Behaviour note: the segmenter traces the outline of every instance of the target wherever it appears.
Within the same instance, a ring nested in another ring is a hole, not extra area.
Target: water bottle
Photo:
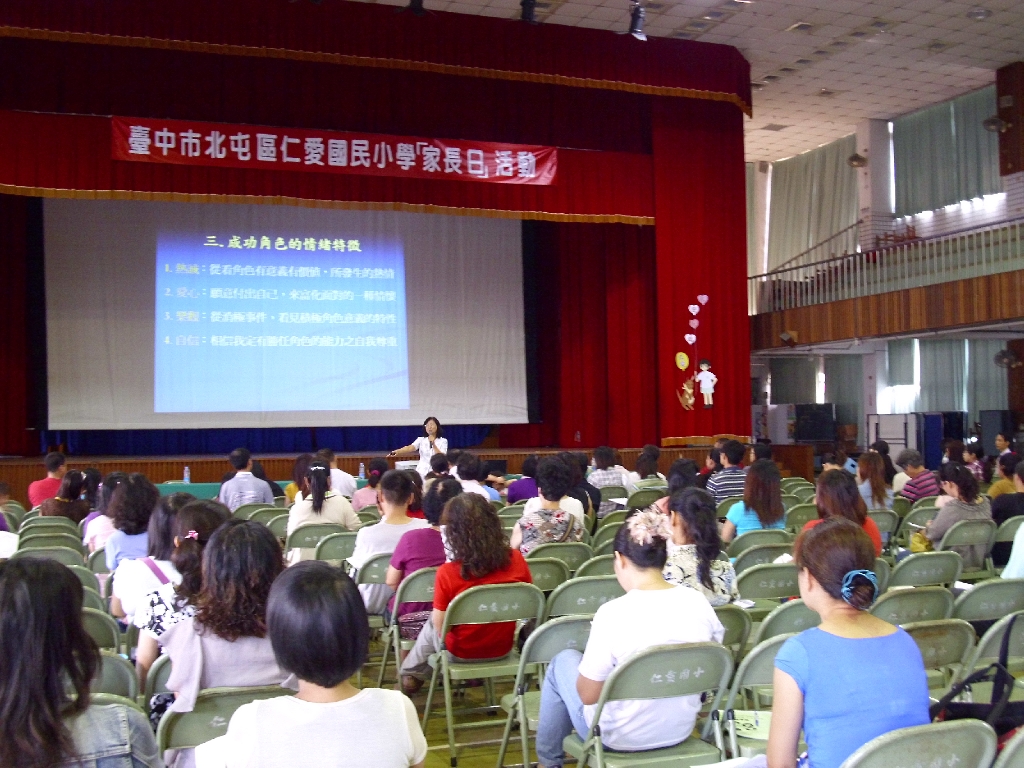
[[[365,479],[365,466],[363,462],[359,462],[358,478],[361,480]]]
[[[183,477],[183,483],[188,484],[191,482],[190,468],[187,464],[184,468]]]

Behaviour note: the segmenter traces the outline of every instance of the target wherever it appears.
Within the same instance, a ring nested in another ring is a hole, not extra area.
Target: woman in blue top
[[[785,525],[785,511],[781,497],[781,475],[776,464],[767,458],[753,462],[747,470],[743,501],[735,504],[729,509],[721,534],[722,542],[729,543],[736,537],[753,530],[770,529],[782,529]]]
[[[855,751],[870,740],[896,729],[929,723],[929,699],[925,669],[919,649],[908,633],[866,612],[877,594],[877,581],[872,569],[875,559],[875,547],[863,529],[846,519],[830,518],[797,538],[794,553],[801,599],[822,618],[821,624],[785,641],[775,659],[773,713],[767,751],[769,768],[795,768],[801,729],[805,734],[810,768],[837,768]]]
[[[132,473],[117,487],[110,501],[109,514],[112,518],[115,531],[107,540],[104,548],[106,564],[112,574],[122,560],[146,557],[148,553],[148,528],[150,517],[160,501],[159,491],[142,473]]]

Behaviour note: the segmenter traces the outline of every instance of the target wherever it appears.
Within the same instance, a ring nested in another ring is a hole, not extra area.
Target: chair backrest
[[[8,531],[12,533],[18,533],[20,526],[20,518],[17,512],[5,508],[0,510],[0,514],[2,514],[6,523]]]
[[[350,557],[354,551],[357,532],[351,531],[342,531],[340,532],[332,533],[320,539],[315,548],[315,560],[343,561]]]
[[[1017,611],[1024,611],[1024,578],[1001,579],[997,578],[977,583],[970,589],[959,595],[954,603],[953,614],[954,618],[972,621],[997,620]]]
[[[629,510],[646,508],[666,495],[661,489],[639,489],[630,494],[627,500],[626,505]]]
[[[890,582],[891,568],[887,561],[880,557],[876,557],[873,569],[878,581],[878,589],[877,594],[880,595],[886,591]]]
[[[562,560],[569,568],[570,572],[574,572],[581,564],[594,556],[592,548],[588,545],[581,542],[565,542],[561,543],[550,543],[542,544],[530,550],[527,559],[536,558],[554,558]]]
[[[802,632],[803,630],[820,625],[821,619],[820,615],[808,608],[802,599],[795,599],[782,604],[770,612],[760,625],[754,637],[753,644],[757,645],[776,636]]]
[[[1024,516],[1013,516],[999,525],[996,533],[995,542],[1013,542],[1017,530],[1024,521]]]
[[[784,554],[792,554],[792,543],[778,543],[776,544],[763,544],[744,549],[737,557],[734,564],[734,569],[737,574],[755,565],[770,563]]]
[[[975,644],[976,636],[973,627],[966,621],[959,619],[944,619],[903,624],[903,629],[914,639],[921,653],[926,669],[938,669],[952,665],[965,663]]]
[[[895,730],[874,739],[860,748],[844,761],[839,768],[891,768],[908,764],[908,756],[912,756],[910,764],[925,766],[958,766],[962,768],[985,768],[990,765],[996,753],[997,737],[992,727],[979,720],[962,719]]]
[[[532,619],[536,619],[539,625],[544,609],[545,601],[543,593],[536,585],[519,582],[502,584],[480,585],[466,590],[455,597],[450,604],[445,614],[441,635],[443,644],[452,627],[462,625],[473,625],[510,622]]]
[[[614,555],[596,555],[581,565],[576,572],[576,577],[593,576],[603,576],[614,575]]]
[[[168,654],[163,654],[156,659],[150,668],[146,678],[144,697],[147,704],[155,693],[169,692],[167,682],[170,678],[171,668],[171,660]]]
[[[792,536],[784,530],[778,529],[762,529],[747,532],[737,537],[728,545],[727,554],[731,557],[737,557],[748,548],[755,546],[770,544],[791,544],[793,540]]]
[[[80,551],[72,548],[61,546],[55,546],[51,547],[22,549],[17,550],[12,557],[17,557],[26,556],[53,559],[65,565],[85,565],[85,561],[83,556]]]
[[[774,661],[777,654],[782,645],[794,633],[786,633],[772,636],[759,642],[745,655],[734,676],[724,706],[726,712],[735,708],[736,698],[740,695],[744,688],[769,685],[773,684],[774,666]]]
[[[600,496],[602,501],[607,501],[618,498],[620,499],[624,499],[628,498],[629,494],[626,488],[621,485],[611,485],[599,487]]]
[[[498,500],[493,500],[490,502],[492,507],[495,511],[499,511],[506,506],[505,502]]]
[[[790,492],[791,489],[807,485],[810,485],[809,481],[801,477],[785,477],[781,479],[780,485],[784,492]]]
[[[105,613],[108,609],[104,599],[96,590],[89,588],[83,588],[83,607],[95,609]]]
[[[897,538],[903,543],[907,542],[913,532],[920,529],[914,526],[922,528],[937,515],[938,511],[934,506],[926,506],[914,508],[904,517],[897,533]]]
[[[963,561],[957,552],[924,552],[910,555],[896,565],[889,577],[889,588],[900,586],[910,586],[951,585],[958,580],[962,571]]]
[[[271,508],[279,509],[273,504],[268,504],[264,502],[244,503],[232,511],[232,516],[241,519],[248,519],[252,513],[260,509]]]
[[[936,547],[937,551],[947,550],[952,547],[980,545],[985,547],[985,556],[987,557],[993,546],[997,528],[996,524],[992,519],[960,520],[948,529]]]
[[[901,625],[916,622],[951,618],[953,606],[953,597],[949,590],[935,586],[907,589],[891,590],[879,598],[869,610],[873,615],[895,625]]]
[[[138,694],[138,677],[134,667],[126,658],[107,650],[101,650],[101,662],[90,685],[90,693],[101,693],[112,694],[134,700]]]
[[[592,538],[591,545],[595,550],[607,542],[613,542],[616,534],[619,529],[620,525],[607,525],[603,526],[599,526]]]
[[[598,520],[598,533],[605,527],[611,528],[614,532],[623,523],[627,514],[627,510],[618,510],[609,513]]]
[[[663,495],[667,495],[668,487],[665,480],[659,477],[650,477],[645,479],[637,481],[634,485],[634,489],[657,489],[662,491]]]
[[[623,595],[624,591],[615,576],[590,576],[571,579],[558,586],[547,598],[544,617],[571,615],[594,615],[599,607],[612,600]]]
[[[738,606],[731,603],[714,607],[714,610],[725,630],[722,644],[733,649],[737,655],[743,652],[752,627],[752,620],[749,613]]]
[[[287,535],[287,527],[289,516],[286,514],[280,514],[272,518],[266,525],[278,540],[284,541]]]
[[[592,547],[595,556],[605,555],[614,553],[614,537],[609,537],[597,544],[592,543]]]
[[[724,499],[717,504],[716,513],[717,517],[722,518],[726,517],[727,513],[735,504],[743,502],[743,497],[731,497]]]
[[[792,489],[789,492],[798,498],[800,503],[813,503],[816,494],[816,490],[814,486],[809,484],[797,485]]]
[[[252,512],[248,518],[251,521],[267,525],[275,518],[282,515],[281,508],[275,506],[273,507],[263,507]]]
[[[528,558],[526,562],[534,584],[544,592],[550,592],[571,578],[568,565],[562,560],[555,558]]]
[[[799,589],[797,581],[797,569],[794,563],[780,564],[773,563],[753,566],[737,576],[737,588],[742,599],[777,599],[799,595]]]
[[[781,497],[784,508],[787,511],[793,507],[804,502],[798,497],[797,495],[784,492]]]
[[[356,584],[384,584],[388,567],[393,553],[381,553],[372,556],[360,566],[356,575]]]
[[[898,515],[894,511],[887,509],[877,509],[873,510],[869,510],[867,514],[876,524],[881,534],[894,534],[899,527],[900,519]]]
[[[1024,731],[1021,731],[1011,739],[1004,746],[992,768],[1018,768],[1024,764]]]
[[[274,496],[274,505],[279,508],[288,508],[288,496]]]
[[[213,688],[200,691],[192,711],[188,713],[166,712],[159,724],[157,731],[157,742],[161,753],[169,749],[180,749],[193,748],[225,734],[231,717],[239,707],[255,700],[272,698],[293,693],[279,686],[264,686],[260,687]]]
[[[531,674],[533,665],[549,663],[556,654],[567,649],[583,651],[588,641],[592,624],[591,619],[585,616],[563,616],[545,622],[537,626],[530,634],[520,653],[520,663],[514,690],[525,693],[526,676]]]
[[[380,515],[372,511],[367,511],[361,510],[356,514],[362,526],[363,525],[374,525],[381,521]]]
[[[106,565],[105,554],[105,550],[101,547],[89,555],[87,567],[95,574],[108,574],[109,570]]]
[[[13,499],[6,502],[2,505],[4,509],[14,510],[19,513],[25,513],[25,507],[21,503]]]
[[[120,633],[117,623],[114,618],[100,610],[89,608],[82,608],[82,619],[85,630],[90,635],[100,648],[110,650],[116,654],[120,652]]]
[[[964,669],[964,675],[977,668],[991,663],[997,660],[999,656],[1001,644],[1007,628],[1012,621],[1013,626],[1008,647],[1008,659],[1014,659],[1010,667],[1018,667],[1024,660],[1024,611],[1018,611],[1000,619],[986,631],[975,647]],[[1019,617],[1014,621],[1014,616]]]
[[[508,505],[500,510],[498,514],[501,517],[507,517],[516,516],[516,519],[520,518],[523,514],[525,509],[525,503],[515,503],[517,504]]]
[[[893,500],[893,504],[892,509],[901,519],[908,514],[912,507],[912,502],[904,496],[896,495]]]
[[[85,588],[93,589],[98,595],[100,591],[99,581],[94,573],[87,567],[74,564],[67,566],[76,576]]]
[[[413,602],[422,603],[433,603],[437,567],[429,567],[417,570],[405,576],[397,589],[394,604],[396,610],[401,604]]]
[[[81,538],[75,533],[38,532],[38,529],[32,529],[31,533],[27,533],[23,530],[19,535],[18,550],[58,547],[66,547],[84,555],[84,548]]]
[[[38,516],[24,521],[22,527],[19,532],[23,535],[43,533],[56,533],[61,532],[76,535],[79,533],[79,526],[69,518],[61,516]]]
[[[133,709],[144,715],[147,714],[141,705],[135,700],[126,697],[100,692],[90,694],[90,705],[96,706],[119,705]]]
[[[320,541],[326,537],[336,533],[346,532],[347,528],[335,523],[307,523],[294,529],[287,537],[285,549],[300,548],[315,548]]]
[[[798,534],[808,522],[819,518],[818,510],[816,505],[812,503],[802,503],[794,506],[786,512],[785,523],[786,530],[793,534]]]
[[[938,496],[929,496],[925,497],[922,497],[912,503],[911,509],[912,511],[923,507],[934,507]]]

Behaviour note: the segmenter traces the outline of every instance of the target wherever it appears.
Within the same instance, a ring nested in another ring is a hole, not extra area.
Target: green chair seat
[[[272,503],[256,502],[243,504],[232,511],[232,516],[241,519],[250,519],[251,514],[262,509],[273,509],[278,511],[281,509]]]
[[[582,564],[594,556],[594,552],[590,546],[581,542],[563,542],[561,543],[550,543],[542,544],[530,550],[526,558],[527,560],[537,558],[554,558],[562,560],[568,567],[572,574]]]
[[[544,620],[554,617],[569,615],[594,615],[601,606],[623,595],[624,592],[616,577],[612,576],[600,576],[578,577],[567,581],[557,587],[547,598],[544,614]]]
[[[395,595],[394,608],[396,614],[399,607],[406,603],[432,603],[435,589],[437,566],[418,570],[405,576],[399,585]],[[401,639],[399,622],[393,618],[385,627],[384,639],[385,643],[382,655],[377,685],[382,688],[390,651],[394,649],[395,670],[400,669],[400,650],[411,650],[415,641]]]
[[[603,761],[592,759],[587,763],[608,768],[630,768],[634,766],[671,766],[680,768],[721,761],[721,753],[715,746],[695,737],[692,737],[675,746],[640,752],[617,752],[607,749],[603,749]],[[563,749],[579,761],[585,751],[583,742],[577,734],[572,734],[563,741]]]
[[[76,565],[85,566],[85,561],[83,555],[77,550],[68,547],[58,546],[47,547],[24,549],[19,549],[11,557],[19,557],[26,556],[53,559],[65,565]]]

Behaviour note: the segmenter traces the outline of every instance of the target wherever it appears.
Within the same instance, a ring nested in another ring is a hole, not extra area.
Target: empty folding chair
[[[949,685],[960,673],[975,645],[976,636],[973,628],[968,622],[958,619],[945,619],[932,621],[914,622],[903,625],[903,629],[914,639],[921,653],[928,676],[928,689],[943,688]]]
[[[988,724],[981,721],[964,719],[895,730],[874,739],[859,749],[842,763],[841,768],[890,768],[907,764],[909,755],[913,765],[930,766],[956,766],[960,768],[989,768],[996,753],[997,738],[994,730]]]
[[[915,587],[917,588],[890,590],[879,598],[869,610],[873,615],[895,625],[902,625],[914,622],[951,618],[953,606],[953,597],[949,590],[939,587]]]
[[[571,579],[558,586],[547,598],[543,617],[545,621],[552,617],[568,615],[584,615],[593,616],[599,607],[612,600],[623,595],[624,591],[615,576],[592,576]]]
[[[772,563],[779,557],[792,554],[792,543],[764,544],[744,549],[737,557],[734,564],[734,568],[737,575],[751,567],[757,565]]]
[[[802,632],[806,629],[820,625],[821,616],[806,606],[802,599],[794,599],[782,604],[766,616],[759,626],[752,642],[754,646],[779,635],[785,635]]]
[[[963,563],[962,558],[955,552],[926,552],[912,554],[897,564],[890,574],[888,586],[891,589],[895,587],[943,586],[950,587],[959,579]]]
[[[571,578],[569,568],[564,561],[556,558],[528,558],[526,562],[534,584],[547,594]]]
[[[731,755],[735,757],[752,757],[765,752],[767,740],[739,736],[736,726],[735,714],[740,696],[746,701],[747,692],[754,694],[755,709],[761,709],[757,704],[756,687],[772,686],[774,673],[774,660],[782,644],[793,635],[788,633],[773,636],[759,643],[745,656],[734,676],[723,708],[725,721],[724,727],[720,722],[714,727],[725,729]]]

